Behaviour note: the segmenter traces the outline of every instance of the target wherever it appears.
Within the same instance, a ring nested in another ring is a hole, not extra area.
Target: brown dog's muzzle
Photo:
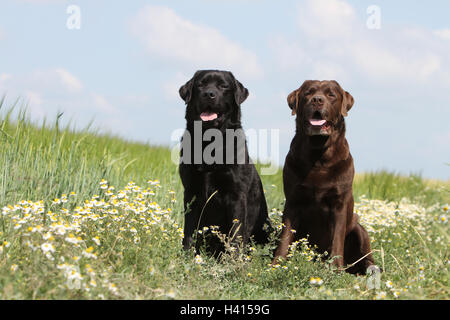
[[[305,107],[305,118],[303,122],[306,130],[305,131],[307,135],[314,136],[314,135],[329,136],[331,133],[332,126],[331,128],[332,123],[329,118],[329,111],[330,105],[326,101],[325,97],[315,96],[310,101]]]

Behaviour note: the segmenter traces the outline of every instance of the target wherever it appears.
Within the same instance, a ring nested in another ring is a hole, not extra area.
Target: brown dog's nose
[[[325,97],[321,95],[317,95],[313,97],[312,100],[311,100],[314,105],[323,105],[324,103]]]
[[[209,97],[211,99],[215,99],[216,97],[216,93],[214,91],[210,90],[207,91],[203,93],[203,97],[206,97],[204,98]]]

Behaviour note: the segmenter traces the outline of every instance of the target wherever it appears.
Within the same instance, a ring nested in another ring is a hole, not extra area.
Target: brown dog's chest
[[[294,227],[297,231],[296,237],[302,238],[308,236],[311,242],[317,245],[322,251],[329,250],[332,241],[334,226],[339,219],[344,219],[348,225],[352,217],[348,217],[348,212],[353,210],[353,204],[352,185],[354,172],[352,160],[350,156],[347,160],[341,161],[334,166],[324,167],[319,165],[313,166],[298,166],[288,158],[284,170],[284,187],[286,198],[286,205],[285,214],[292,222]]]
[[[317,245],[319,251],[322,252],[326,251],[330,252],[331,248],[335,225],[339,219],[348,219],[339,214],[348,202],[348,197],[352,189],[347,186],[338,186],[320,187],[309,184],[302,184],[300,183],[295,185],[287,201],[285,213],[289,216],[296,231],[296,239],[308,237],[310,243]]]
[[[331,184],[318,186],[310,183],[299,183],[292,189],[288,200],[299,209],[301,215],[311,215],[315,216],[318,214],[326,216],[331,214],[332,215],[334,211],[342,207],[348,194],[352,192],[351,185],[335,185]]]
[[[321,208],[325,211],[335,208],[340,207],[347,195],[352,193],[352,187],[354,171],[352,158],[350,156],[347,160],[339,162],[334,166],[326,168],[318,166],[309,167],[305,166],[300,168],[292,165],[288,161],[284,171],[284,188],[287,200],[294,202],[299,206],[304,207],[312,207]],[[305,168],[309,168],[306,170],[301,170]]]

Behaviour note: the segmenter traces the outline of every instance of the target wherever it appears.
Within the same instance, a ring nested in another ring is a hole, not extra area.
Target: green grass
[[[371,199],[383,199],[391,201],[398,201],[404,198],[408,198],[424,205],[432,205],[436,203],[448,202],[450,194],[450,182],[436,181],[423,179],[419,174],[411,174],[408,176],[404,176],[386,171],[378,171],[369,173],[359,174],[355,175],[354,190],[355,199],[359,199],[360,195],[364,195]]]
[[[447,208],[450,183],[446,181],[429,181],[417,175],[404,176],[383,171],[356,175],[354,187],[356,209],[361,215],[361,221],[370,231],[375,260],[384,269],[379,290],[369,290],[366,279],[330,270],[327,263],[314,261],[314,252],[301,243],[291,258],[273,269],[269,265],[277,234],[273,234],[274,241],[264,247],[227,254],[219,261],[182,250],[180,229],[183,224],[183,192],[176,165],[171,162],[169,149],[129,141],[109,135],[102,135],[89,128],[76,132],[68,126],[60,128],[59,117],[50,123],[33,124],[22,111],[12,117],[13,109],[5,110],[3,105],[0,121],[0,208],[7,208],[0,212],[0,299],[283,299],[449,299],[448,270],[449,266]],[[275,175],[262,177],[273,224],[279,226],[284,200],[281,171]],[[116,190],[101,189],[99,183],[103,179]],[[320,277],[322,284],[310,283],[311,277]],[[157,178],[160,183],[147,183]]]

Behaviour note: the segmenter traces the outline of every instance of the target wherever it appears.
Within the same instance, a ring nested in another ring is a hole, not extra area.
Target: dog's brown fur
[[[364,257],[360,262],[345,271],[355,274],[365,274],[367,267],[374,264],[367,232],[358,222],[358,216],[353,212],[354,204],[352,189],[354,173],[354,164],[345,135],[345,126],[344,117],[353,105],[354,99],[348,92],[344,91],[336,81],[315,81],[309,80],[288,96],[288,103],[294,116],[296,113],[296,133],[293,139],[284,165],[283,176],[286,201],[283,217],[284,225],[279,245],[275,253],[274,263],[277,263],[279,257],[286,257],[291,243],[297,239],[308,237],[309,243],[317,246],[319,252],[328,252],[328,257],[333,258],[333,264],[340,269]],[[324,125],[312,125],[314,120],[327,120]]]

